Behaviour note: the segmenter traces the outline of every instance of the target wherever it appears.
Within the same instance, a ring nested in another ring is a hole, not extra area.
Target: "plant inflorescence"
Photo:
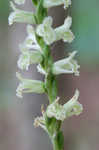
[[[54,28],[52,27],[53,19],[51,16],[48,16],[48,9],[55,6],[64,5],[64,9],[68,8],[71,4],[71,0],[32,0],[33,3],[36,9],[35,13],[26,11],[16,8],[15,4],[11,1],[10,3],[11,7],[13,10],[9,16],[8,21],[9,19],[9,25],[11,25],[15,22],[23,23],[27,23],[27,36],[23,43],[19,45],[19,48],[21,53],[19,57],[19,59],[17,63],[19,68],[22,70],[29,70],[29,66],[33,64],[38,64],[37,67],[38,72],[39,72],[45,76],[45,80],[44,81],[32,80],[23,78],[21,74],[20,73],[16,73],[16,75],[20,82],[18,87],[16,91],[17,96],[21,98],[23,97],[23,93],[29,93],[33,92],[41,94],[45,92],[48,96],[49,100],[49,104],[46,110],[46,112],[42,106],[41,112],[42,110],[42,117],[38,117],[34,120],[34,124],[37,128],[39,126],[45,130],[48,134],[51,140],[53,147],[54,150],[63,150],[64,148],[64,137],[62,132],[61,129],[62,122],[69,117],[73,116],[74,115],[78,115],[82,112],[83,108],[81,104],[78,102],[79,92],[80,91],[76,90],[74,95],[68,102],[63,105],[59,104],[59,100],[60,98],[58,97],[57,90],[56,75],[63,74],[74,74],[75,76],[79,76],[79,67],[80,67],[77,62],[74,58],[77,52],[75,51],[71,53],[69,53],[68,57],[65,58],[58,61],[54,62],[52,57],[51,54],[51,50],[50,46],[53,42],[57,42],[58,40],[62,40],[65,42],[71,43],[74,39],[74,35],[70,29],[72,24],[72,18],[69,16],[65,19],[64,24],[58,27]],[[26,0],[14,0],[15,3],[19,5],[24,4]]]

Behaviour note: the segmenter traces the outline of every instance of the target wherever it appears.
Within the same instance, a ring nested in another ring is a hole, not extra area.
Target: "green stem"
[[[52,140],[53,150],[63,150],[59,148],[58,147],[58,146],[55,140],[54,139]]]
[[[60,131],[61,132],[57,133],[55,137],[51,137],[52,144],[53,146],[53,150],[63,150],[64,148],[63,149],[64,145],[64,138],[62,132]],[[60,133],[61,133],[61,134],[60,135]]]
[[[53,59],[52,59],[50,47],[44,42],[43,38],[38,36],[37,34],[36,36],[38,43],[40,46],[42,50],[43,54],[43,58],[44,58],[42,63],[41,64],[42,68],[46,71],[45,80],[45,85],[47,96],[48,94],[49,102],[50,104],[54,102],[56,100],[57,96],[57,84],[55,75],[53,75],[52,71]],[[48,118],[46,115],[46,127],[48,131],[49,136],[52,142],[53,148],[53,150],[63,150],[63,142],[64,140],[62,132],[60,130],[61,125],[61,121],[59,121],[54,118]],[[43,19],[47,16],[47,11],[44,7],[43,9],[43,0],[39,0],[39,1],[37,5],[36,17],[37,23],[38,24],[42,23]],[[36,0],[32,0],[34,1]]]

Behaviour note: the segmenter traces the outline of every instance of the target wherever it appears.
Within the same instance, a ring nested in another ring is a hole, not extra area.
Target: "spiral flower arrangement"
[[[34,126],[38,127],[39,126],[45,130],[48,134],[51,140],[53,146],[53,150],[63,150],[64,148],[64,138],[63,134],[61,130],[61,126],[64,120],[74,115],[79,115],[83,110],[83,106],[78,101],[79,96],[79,92],[80,91],[76,90],[74,95],[68,102],[63,105],[59,104],[59,102],[60,98],[58,97],[57,90],[56,75],[63,74],[74,74],[75,76],[79,76],[79,69],[80,67],[77,62],[74,58],[77,52],[75,51],[71,53],[69,53],[68,57],[65,58],[54,62],[52,57],[51,54],[51,49],[50,45],[55,42],[62,40],[67,43],[71,43],[74,39],[74,35],[70,29],[72,24],[72,18],[69,16],[65,19],[64,24],[58,27],[54,28],[52,26],[53,22],[53,18],[50,16],[48,16],[48,9],[55,6],[64,5],[64,9],[68,8],[71,4],[71,0],[32,0],[33,3],[36,9],[34,13],[18,9],[15,4],[20,5],[24,4],[26,0],[14,0],[14,4],[11,0],[10,4],[13,11],[10,14],[8,19],[9,23],[9,25],[11,25],[16,22],[21,23],[27,23],[27,36],[23,43],[19,45],[19,48],[21,53],[18,60],[17,64],[19,68],[19,69],[28,71],[29,70],[29,66],[33,64],[37,64],[37,68],[38,72],[44,75],[45,77],[44,81],[41,81],[23,78],[21,74],[17,72],[16,75],[20,82],[18,87],[16,91],[16,95],[20,98],[22,98],[24,93],[30,93],[34,92],[40,94],[44,93],[48,96],[49,102],[49,104],[45,112],[43,106],[41,109],[42,113],[42,117],[37,117],[34,121]]]

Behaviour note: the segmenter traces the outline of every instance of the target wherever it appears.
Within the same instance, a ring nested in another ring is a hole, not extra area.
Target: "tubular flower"
[[[49,45],[56,41],[63,39],[64,42],[69,42],[69,43],[73,41],[74,37],[74,36],[70,29],[72,23],[72,19],[71,17],[67,17],[65,20],[64,24],[62,26],[58,27],[55,29],[52,28],[52,17],[46,17],[44,21],[43,20],[43,24],[40,24],[37,28],[37,34],[42,37],[43,37],[43,38],[46,43],[47,44]]]
[[[82,113],[83,109],[82,103],[81,105],[78,101],[79,93],[79,92],[77,89],[74,95],[71,100],[69,100],[65,105],[64,103],[64,108],[66,111],[66,116],[69,117],[73,116],[74,115],[80,115]]]
[[[44,7],[47,8],[54,7],[55,6],[64,5],[64,7],[65,9],[69,7],[70,4],[71,6],[71,0],[44,0]]]
[[[63,25],[59,27],[58,26],[55,30],[56,36],[56,41],[62,39],[63,39],[64,42],[69,42],[70,43],[74,40],[74,36],[70,29],[70,28],[72,24],[72,19],[69,15],[65,20]]]
[[[43,93],[45,92],[44,83],[42,81],[34,80],[24,79],[21,75],[20,73],[16,73],[17,78],[19,79],[21,83],[19,85],[16,91],[18,93],[16,95],[21,98],[23,97],[22,94],[25,93],[33,93],[31,92],[40,93],[38,94]]]
[[[16,4],[20,5],[25,3],[25,0],[14,0]]]
[[[66,104],[62,105],[61,105],[58,103],[59,99],[56,100],[56,101],[49,105],[46,112],[48,117],[50,118],[54,117],[58,120],[59,120],[63,121],[69,117],[73,116],[74,115],[80,115],[78,114],[82,113],[83,109],[83,106],[78,102],[79,92],[80,91],[76,90],[75,94],[71,100],[69,100]]]
[[[34,51],[36,50],[30,51],[32,50],[26,49],[28,48],[23,46],[25,45],[20,45],[21,55],[20,54],[19,59],[17,63],[18,63],[18,67],[23,70],[26,69],[24,70],[28,70],[30,64],[35,64],[40,63],[43,59],[42,55],[41,55],[40,51]]]
[[[24,11],[16,8],[13,2],[10,2],[11,7],[13,11],[14,12],[10,12],[12,13],[10,14],[8,19],[9,25],[11,25],[15,22],[23,23],[34,24],[35,24],[35,21],[33,13],[31,12]]]
[[[69,57],[66,58],[58,61],[53,64],[52,72],[57,75],[60,74],[65,74],[65,73],[69,74],[73,74],[73,73],[77,76],[79,76],[79,71],[77,70],[81,67],[77,64],[77,62],[78,61],[74,60],[74,56],[75,56],[77,52],[75,51],[71,53],[70,53]]]
[[[47,42],[45,43],[49,45],[55,41],[56,37],[55,32],[52,27],[52,17],[48,16],[50,17],[46,17],[43,22],[43,24],[40,24],[37,28],[37,34],[45,39],[44,40],[45,42]]]

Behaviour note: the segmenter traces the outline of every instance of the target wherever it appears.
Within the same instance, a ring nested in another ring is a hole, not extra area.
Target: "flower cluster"
[[[55,118],[58,120],[63,121],[67,118],[72,116],[75,115],[80,115],[78,114],[82,113],[83,109],[82,103],[81,105],[78,101],[79,96],[79,92],[80,91],[76,90],[74,95],[68,102],[63,105],[59,104],[59,98],[60,100],[59,96],[53,103],[49,105],[46,111],[46,112],[41,113],[44,115],[41,117],[37,117],[35,120],[34,124],[35,126],[39,126],[46,130],[47,130],[46,127],[46,115],[50,118],[54,117]]]
[[[56,99],[52,104],[48,106],[47,110],[46,114],[47,112],[48,117],[54,117],[58,120],[65,121],[63,120],[73,115],[78,115],[82,112],[83,108],[81,104],[78,102],[79,92],[77,89],[74,95],[71,100],[70,100],[65,104],[63,106],[58,103],[59,99]]]
[[[13,11],[10,14],[8,19],[9,25],[11,25],[16,22],[21,23],[27,23],[27,36],[22,44],[18,45],[21,53],[18,60],[17,64],[19,69],[24,70],[29,70],[29,66],[35,64],[37,64],[37,70],[41,73],[45,75],[45,82],[41,81],[28,79],[23,78],[20,73],[16,73],[16,75],[20,82],[18,87],[16,91],[16,95],[20,98],[24,97],[23,96],[23,93],[29,93],[33,92],[38,93],[40,94],[45,93],[48,95],[50,104],[47,108],[46,111],[42,111],[42,117],[37,117],[34,122],[35,126],[40,126],[45,130],[46,130],[51,137],[51,135],[60,136],[62,139],[62,135],[60,131],[60,123],[69,117],[73,116],[74,115],[78,115],[82,112],[83,108],[83,106],[78,102],[79,92],[77,89],[72,99],[67,102],[66,104],[62,105],[59,104],[59,98],[57,98],[57,88],[55,76],[61,74],[74,74],[75,76],[79,76],[79,69],[80,67],[77,62],[74,58],[77,52],[75,51],[71,53],[69,53],[69,56],[60,60],[53,62],[50,51],[50,49],[49,45],[60,40],[62,40],[65,42],[71,43],[74,39],[74,35],[71,30],[72,20],[73,19],[69,16],[65,19],[64,24],[58,27],[54,28],[52,27],[53,21],[52,17],[51,16],[47,16],[47,12],[48,8],[56,6],[63,5],[65,9],[69,7],[71,4],[71,0],[32,0],[36,8],[36,13],[34,13],[18,9],[13,2],[10,2],[11,7]],[[16,4],[20,5],[25,3],[25,0],[13,0]],[[56,127],[53,127],[55,123]],[[34,24],[36,26],[31,26]],[[59,150],[63,148],[59,148],[58,148]],[[56,137],[56,139],[60,139],[58,138]],[[60,143],[59,146],[60,147]]]
[[[52,21],[53,21],[52,17],[48,16],[50,17],[46,17],[43,22],[42,24],[38,25],[37,29],[36,31],[38,35],[44,38],[45,43],[49,45],[56,41],[61,40],[61,38],[64,42],[68,42],[71,43],[73,41],[74,37],[74,36],[70,29],[72,22],[72,18],[68,16],[65,20],[63,25],[58,27],[54,29],[52,27]]]

